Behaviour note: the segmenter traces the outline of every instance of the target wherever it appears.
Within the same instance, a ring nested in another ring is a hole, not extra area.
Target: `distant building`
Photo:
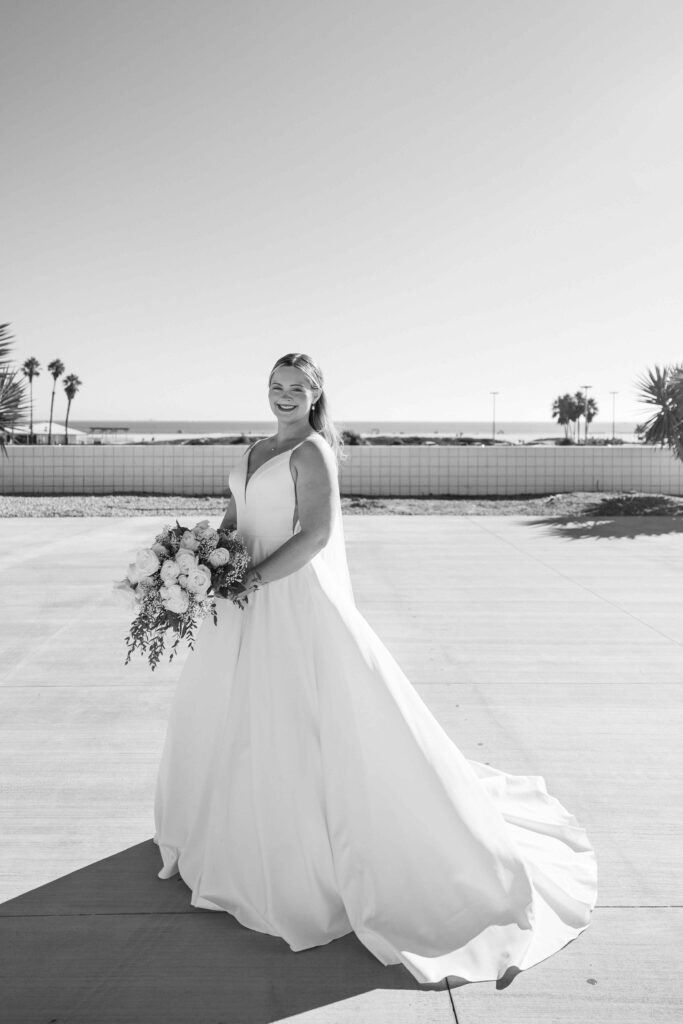
[[[15,427],[6,429],[11,442],[13,438],[17,443],[27,443],[29,432],[29,423],[23,423]],[[49,421],[34,422],[33,429],[36,444],[47,444],[49,436]],[[92,439],[84,432],[70,426],[68,430],[69,444],[75,444],[92,443]],[[66,432],[64,424],[58,423],[53,421],[51,443],[56,444],[66,444]]]
[[[102,444],[104,440],[106,442],[126,440],[129,430],[129,426],[89,426],[88,442],[95,444]]]

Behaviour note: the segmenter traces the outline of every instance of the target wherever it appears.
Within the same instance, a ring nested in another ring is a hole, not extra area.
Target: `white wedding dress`
[[[329,543],[304,567],[254,593],[244,609],[219,599],[217,627],[210,616],[201,623],[175,690],[157,781],[154,838],[162,857],[161,879],[180,873],[196,907],[229,912],[247,928],[283,938],[295,952],[323,944],[352,931],[383,965],[402,963],[420,983],[434,983],[447,976],[476,981],[500,979],[509,968],[526,969],[557,951],[587,927],[596,898],[596,858],[582,826],[547,790],[541,776],[514,776],[465,758],[426,706],[404,673],[355,605],[346,559],[340,501],[335,522]],[[237,527],[256,565],[299,530],[288,451],[258,466],[246,485],[247,451],[228,477],[237,510]],[[314,442],[332,452],[319,434]]]

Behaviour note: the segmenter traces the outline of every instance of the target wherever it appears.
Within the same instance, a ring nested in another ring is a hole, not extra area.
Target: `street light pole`
[[[496,413],[495,411],[496,395],[500,393],[497,391],[491,391],[490,393],[493,397],[493,403],[492,426],[492,437],[495,445],[495,433]]]
[[[585,392],[585,421],[584,440],[584,444],[587,444],[588,418],[588,390],[593,386],[589,385],[583,385]]]
[[[615,441],[615,396],[620,392],[616,391],[611,391],[610,393],[612,396],[612,440]]]

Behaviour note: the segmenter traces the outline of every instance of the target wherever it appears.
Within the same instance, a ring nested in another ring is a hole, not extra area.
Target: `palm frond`
[[[52,375],[55,381],[64,373],[65,367],[63,362],[59,359],[55,359],[48,364],[47,368],[48,372]]]
[[[589,397],[587,405],[587,409],[586,413],[589,424],[595,418],[599,411],[597,403],[593,397]]]
[[[12,362],[9,357],[9,355],[14,337],[8,333],[10,323],[0,324],[0,370],[4,370],[9,368]]]
[[[22,378],[17,370],[5,369],[0,369],[0,450],[7,456],[5,444],[9,436],[10,429],[15,427],[28,418],[29,402],[26,390],[26,381]]]
[[[669,442],[671,448],[679,461],[683,462],[683,366],[677,365],[671,369],[669,384],[671,403],[676,421]]]
[[[31,381],[40,374],[40,363],[36,357],[29,357],[24,362],[22,366],[22,371],[29,380]]]
[[[63,379],[63,387],[69,399],[73,399],[78,390],[82,386],[82,382],[76,374],[70,374]]]
[[[656,363],[654,368],[646,371],[637,379],[638,393],[642,404],[648,404],[665,405],[668,399],[669,382],[671,374],[671,367],[659,367]]]
[[[657,411],[643,423],[637,426],[637,431],[643,443],[670,447],[678,459],[683,461],[683,363],[661,367],[657,365],[643,373],[637,380],[637,397],[640,404],[657,406]]]

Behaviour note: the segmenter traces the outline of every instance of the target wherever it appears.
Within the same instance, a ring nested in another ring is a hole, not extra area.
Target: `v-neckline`
[[[289,454],[303,443],[311,438],[305,438],[289,449],[286,449],[269,458],[256,468],[253,473],[249,477],[249,466],[250,456],[255,447],[247,450],[246,455],[245,484],[244,487],[244,499],[246,499],[248,485],[259,472],[264,467],[282,455]]]

